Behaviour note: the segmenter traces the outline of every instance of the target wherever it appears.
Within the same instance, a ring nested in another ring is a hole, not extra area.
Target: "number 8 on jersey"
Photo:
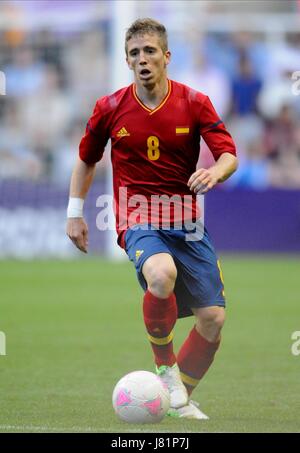
[[[148,151],[147,149],[147,151],[148,159],[153,161],[158,160],[160,156],[159,143],[159,139],[155,136],[149,136],[147,140]]]

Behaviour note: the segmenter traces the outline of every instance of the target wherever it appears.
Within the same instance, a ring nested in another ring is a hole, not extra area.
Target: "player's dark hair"
[[[137,19],[128,29],[126,33],[125,40],[125,50],[127,55],[128,46],[127,44],[130,39],[135,36],[140,36],[146,34],[155,34],[159,36],[161,48],[165,53],[168,49],[168,41],[167,32],[165,26],[157,21],[153,19],[149,18],[144,18],[142,19]]]

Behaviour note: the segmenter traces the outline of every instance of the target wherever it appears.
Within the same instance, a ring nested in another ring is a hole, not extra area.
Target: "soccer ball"
[[[170,407],[170,397],[168,389],[158,376],[151,372],[145,371],[135,371],[126,375],[118,381],[114,389],[112,399],[113,407],[117,415],[123,422],[140,424],[145,423],[157,423],[161,421]]]

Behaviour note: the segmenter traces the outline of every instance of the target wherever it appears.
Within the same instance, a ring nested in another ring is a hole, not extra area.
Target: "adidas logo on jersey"
[[[130,136],[130,132],[129,134],[125,127],[123,127],[117,132],[116,136],[117,134],[117,137],[121,138],[126,136]]]

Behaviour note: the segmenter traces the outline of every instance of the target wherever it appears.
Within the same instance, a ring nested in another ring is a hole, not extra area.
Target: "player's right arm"
[[[96,165],[95,163],[89,164],[83,161],[82,161],[79,156],[74,167],[71,179],[70,188],[70,198],[68,210],[67,229],[67,234],[78,249],[87,254],[88,244],[88,227],[83,217],[82,211],[83,207],[83,203],[93,180]]]
[[[103,100],[99,99],[96,103],[93,113],[88,122],[86,128],[85,133],[81,140],[79,147],[79,156],[74,167],[71,179],[70,188],[70,196],[67,217],[67,234],[78,249],[87,254],[88,244],[88,227],[83,217],[83,206],[84,200],[92,183],[95,171],[96,163],[101,159],[107,142],[109,137],[108,128],[104,120],[103,113]]]

